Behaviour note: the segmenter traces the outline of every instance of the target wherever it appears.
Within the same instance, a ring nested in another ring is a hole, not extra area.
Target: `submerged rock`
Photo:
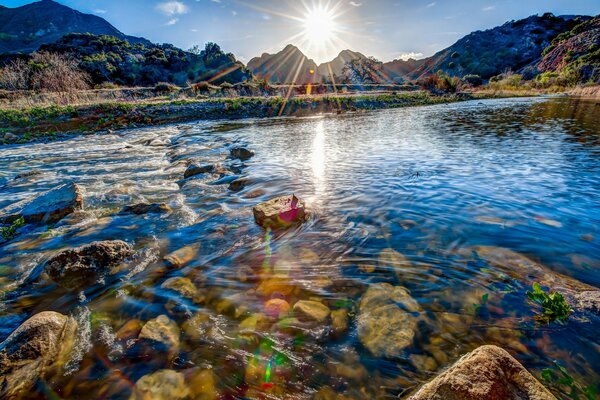
[[[230,183],[228,188],[229,190],[234,192],[238,192],[242,190],[248,185],[249,181],[248,179],[244,178],[239,178],[241,179],[237,179]]]
[[[328,318],[330,314],[330,309],[323,304],[316,301],[302,300],[294,304],[293,309],[295,315],[301,320],[313,322],[321,323],[325,322]]]
[[[253,212],[256,223],[264,228],[283,228],[288,227],[294,224],[305,222],[307,216],[304,204],[294,195],[290,196],[283,196],[269,200],[254,207]]]
[[[126,206],[121,210],[119,214],[132,214],[136,215],[151,214],[159,214],[168,213],[173,210],[167,205],[163,203],[155,203],[151,204],[147,203],[140,203],[137,204]]]
[[[180,332],[179,328],[175,322],[171,320],[165,315],[160,316],[147,322],[143,327],[138,338],[153,341],[161,344],[170,349],[175,349],[179,347],[180,339]]]
[[[189,399],[190,392],[185,382],[185,378],[182,373],[171,370],[161,370],[154,373],[146,375],[139,379],[136,383],[135,388],[129,400],[168,400]]]
[[[196,256],[199,249],[199,245],[194,244],[183,247],[171,253],[164,257],[164,262],[168,268],[180,268],[184,266],[193,260]]]
[[[239,159],[243,161],[247,160],[253,157],[255,154],[254,152],[243,147],[235,147],[230,150],[231,157],[234,158]]]
[[[83,199],[80,187],[74,183],[68,183],[43,193],[32,199],[28,199],[18,202],[0,210],[0,223],[9,224],[21,217],[28,223],[54,223],[76,210],[82,209],[83,205]]]
[[[181,277],[174,277],[166,280],[161,286],[161,288],[166,289],[172,290],[178,293],[183,297],[193,299],[197,292],[197,288],[189,278]]]
[[[73,318],[54,312],[47,311],[35,315],[26,321],[13,332],[0,346],[0,399],[16,399],[28,394],[39,378],[47,383],[55,374],[62,375],[64,365],[68,362],[75,339],[77,327],[77,323]]]
[[[417,325],[417,318],[414,314],[419,312],[420,308],[417,303],[410,295],[407,289],[399,286],[395,287],[386,283],[371,285],[360,301],[357,321],[359,341],[376,357],[394,357],[399,356],[404,348],[412,345]]]
[[[187,168],[185,172],[184,173],[184,178],[186,179],[200,174],[213,172],[215,170],[215,166],[211,164],[201,164],[197,162],[192,162]]]
[[[120,240],[110,241],[96,242],[77,248],[64,251],[50,259],[45,266],[45,271],[54,282],[67,289],[82,288],[88,285],[93,285],[101,279],[109,274],[111,269],[119,264],[125,259],[133,254],[132,248],[126,243]]]
[[[507,352],[499,347],[487,345],[480,347],[472,352],[465,355],[446,371],[425,385],[415,394],[408,400],[544,400],[556,400],[556,398],[515,359]]]

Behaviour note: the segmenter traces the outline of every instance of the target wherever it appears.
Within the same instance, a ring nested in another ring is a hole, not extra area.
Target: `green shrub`
[[[548,323],[555,321],[562,323],[567,320],[572,311],[571,307],[560,293],[556,292],[546,293],[536,281],[532,287],[534,291],[527,291],[527,297],[532,301],[542,306],[543,308],[543,313],[540,317],[540,319]]]
[[[456,58],[460,57],[460,54],[458,52],[454,52],[451,54],[451,58]]]
[[[468,74],[463,77],[463,81],[470,85],[475,86],[481,86],[483,83],[481,76],[473,74]]]

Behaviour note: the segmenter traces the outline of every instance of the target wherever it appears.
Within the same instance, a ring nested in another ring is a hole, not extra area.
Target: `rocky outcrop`
[[[213,172],[215,170],[215,166],[212,164],[201,164],[197,162],[194,161],[189,165],[184,173],[184,177],[185,179],[201,174]]]
[[[507,351],[495,346],[483,346],[465,355],[446,371],[424,386],[415,394],[408,400],[556,400],[556,398],[515,359]]]
[[[101,279],[109,275],[111,268],[117,266],[128,257],[133,254],[132,248],[126,243],[119,240],[111,241],[95,242],[88,245],[77,248],[64,251],[50,259],[45,266],[45,271],[54,282],[68,289],[82,288],[96,283]]]
[[[83,208],[83,198],[81,193],[81,189],[76,183],[67,183],[43,193],[32,199],[27,199],[11,205],[0,211],[0,223],[5,224],[9,224],[21,217],[28,223],[55,223],[67,215]]]
[[[357,320],[359,340],[375,357],[398,357],[404,349],[412,344],[417,326],[417,319],[416,314],[421,311],[419,305],[410,295],[407,289],[399,286],[393,286],[387,283],[381,283],[370,286],[359,302],[359,314]]]
[[[61,372],[70,355],[76,335],[77,324],[73,318],[54,312],[47,311],[37,314],[26,321],[13,332],[0,346],[0,399],[17,399],[30,392],[38,379],[42,379],[47,382],[56,374]]]
[[[256,223],[264,228],[283,228],[288,227],[294,224],[302,223],[306,220],[307,216],[304,204],[295,195],[279,197],[260,204],[253,208],[253,212]]]
[[[125,215],[130,214],[138,215],[151,214],[161,214],[168,213],[172,211],[170,207],[163,203],[155,203],[151,204],[147,203],[140,203],[123,207],[119,214]]]

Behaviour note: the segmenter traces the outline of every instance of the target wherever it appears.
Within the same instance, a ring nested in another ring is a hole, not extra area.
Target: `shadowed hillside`
[[[274,54],[264,54],[249,61],[247,67],[258,78],[265,79],[273,83],[291,83],[302,84],[318,82],[317,65],[312,59],[308,59],[298,48],[292,45],[287,45],[281,52]]]

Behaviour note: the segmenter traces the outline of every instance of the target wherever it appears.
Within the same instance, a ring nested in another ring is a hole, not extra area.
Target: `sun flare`
[[[331,9],[321,6],[316,7],[308,10],[303,19],[304,31],[304,36],[311,45],[318,46],[322,46],[333,39],[337,28],[335,17]]]

